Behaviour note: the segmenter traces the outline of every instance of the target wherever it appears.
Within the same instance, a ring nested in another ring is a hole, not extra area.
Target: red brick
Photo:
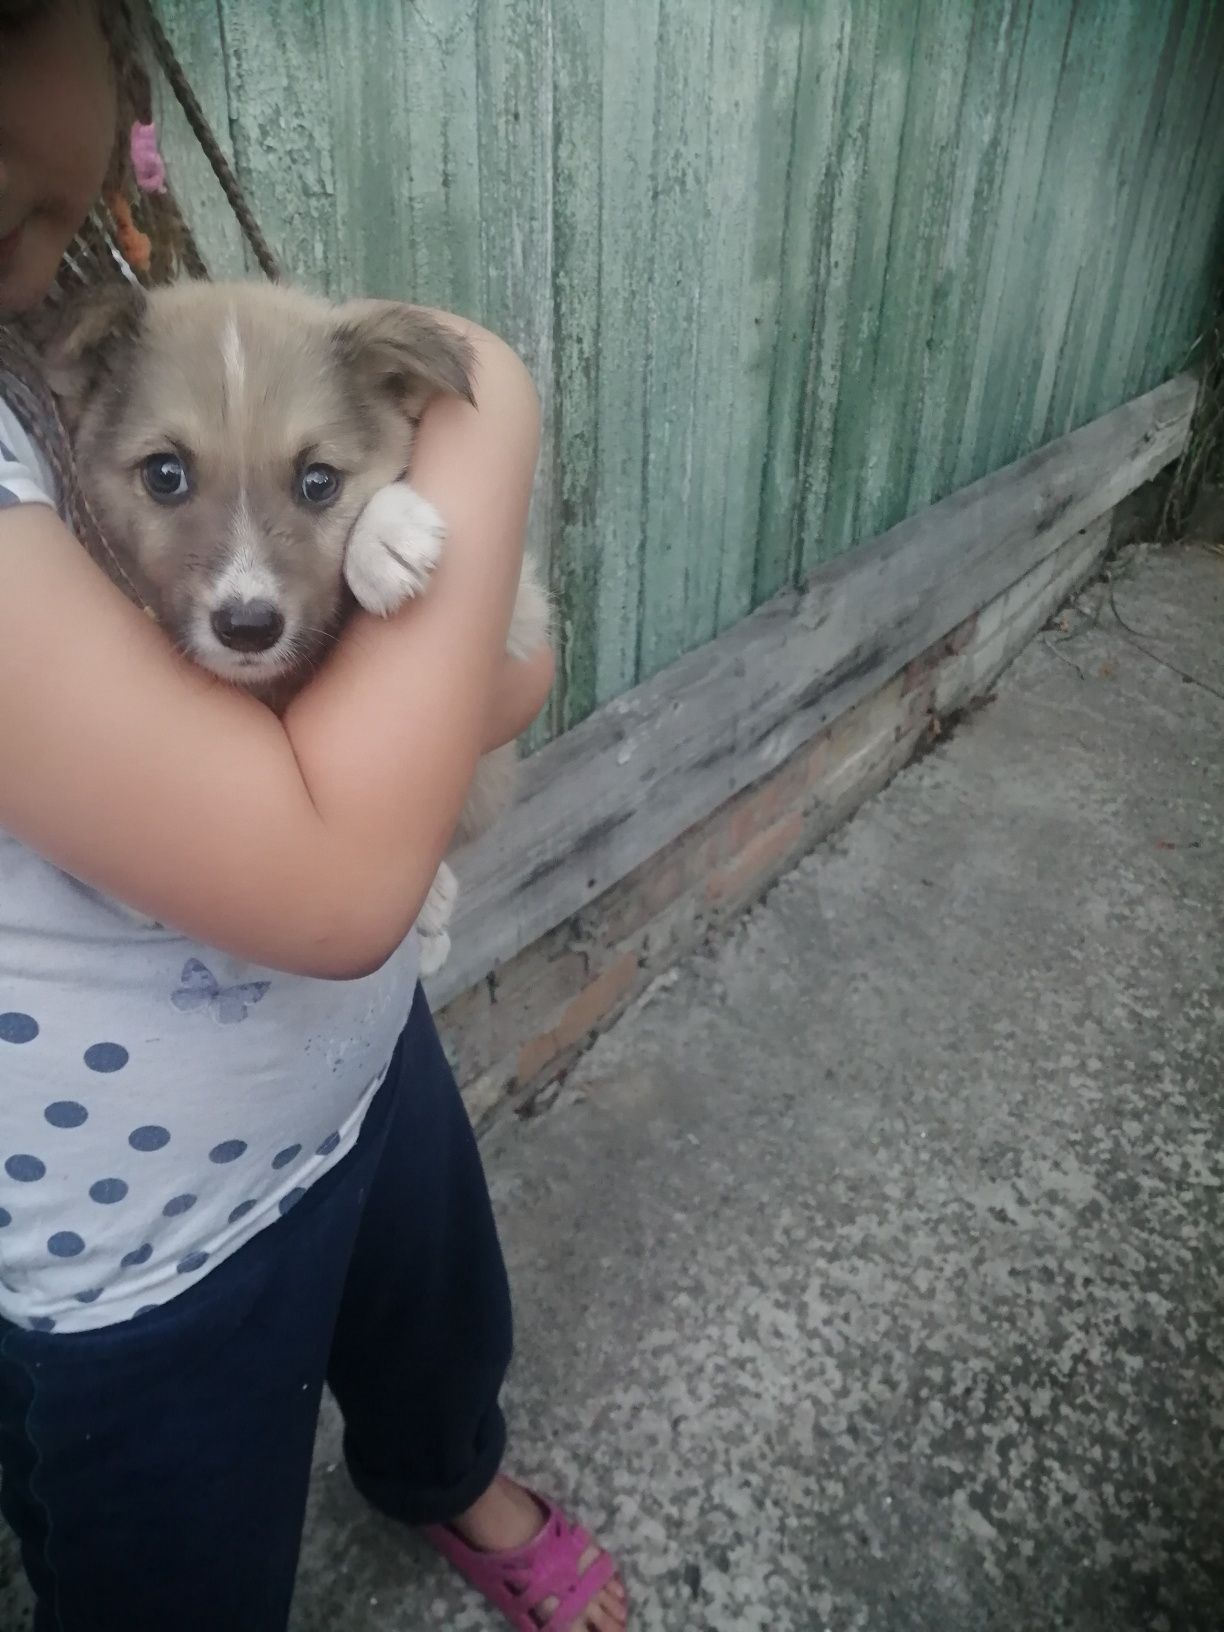
[[[624,953],[577,993],[566,1007],[556,1025],[525,1042],[518,1052],[517,1073],[520,1082],[530,1081],[542,1072],[550,1062],[583,1040],[631,989],[638,975],[639,963],[636,952]]]
[[[801,812],[794,811],[749,840],[732,860],[717,870],[707,879],[705,889],[706,899],[712,904],[720,904],[749,894],[756,883],[765,883],[778,868],[783,859],[801,843],[805,828]]]

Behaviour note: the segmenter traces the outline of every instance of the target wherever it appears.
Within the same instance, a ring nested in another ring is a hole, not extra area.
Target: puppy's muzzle
[[[279,642],[285,630],[285,618],[273,602],[262,599],[245,601],[228,601],[211,612],[210,623],[213,632],[222,645],[235,652],[252,654],[267,652]]]

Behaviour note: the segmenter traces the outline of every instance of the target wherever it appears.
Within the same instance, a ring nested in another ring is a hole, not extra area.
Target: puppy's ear
[[[145,314],[146,297],[142,289],[124,283],[100,289],[66,303],[42,345],[42,360],[47,381],[59,401],[68,424],[74,424],[93,395],[115,371],[119,359],[137,339]]]
[[[390,301],[366,300],[346,303],[338,312],[333,338],[344,365],[352,371],[365,390],[387,396],[408,418],[416,419],[432,395],[455,395],[475,404],[471,380],[472,354],[469,344],[417,307]]]

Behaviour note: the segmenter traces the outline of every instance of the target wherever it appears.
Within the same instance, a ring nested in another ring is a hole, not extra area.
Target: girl
[[[608,1556],[555,1509],[500,1474],[505,1432],[497,1401],[511,1340],[505,1275],[475,1143],[417,983],[414,924],[481,753],[518,735],[541,706],[553,676],[548,653],[518,665],[503,658],[538,440],[538,401],[520,361],[496,338],[451,318],[475,344],[478,408],[442,400],[427,410],[414,455],[413,482],[447,517],[450,538],[429,596],[386,624],[359,617],[283,719],[189,666],[109,581],[57,515],[80,516],[68,453],[21,326],[72,269],[93,277],[113,263],[92,212],[104,189],[125,250],[156,273],[173,269],[176,214],[169,196],[149,195],[144,239],[130,215],[130,132],[148,92],[137,54],[138,0],[0,0],[0,1046],[0,1462],[3,1512],[19,1538],[42,1632],[273,1632],[286,1626],[322,1382],[329,1382],[345,1416],[347,1465],[358,1488],[386,1514],[418,1526],[519,1627],[612,1632],[626,1623],[625,1596]]]

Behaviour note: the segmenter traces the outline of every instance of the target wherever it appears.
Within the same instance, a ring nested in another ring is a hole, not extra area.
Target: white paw
[[[458,893],[457,879],[449,866],[443,863],[439,868],[418,919],[420,970],[425,978],[435,974],[445,965],[451,950],[451,941],[447,927],[452,916]]]
[[[445,930],[451,919],[458,894],[458,883],[453,871],[444,862],[439,868],[422,908],[418,920],[418,930],[424,936],[437,935]]]
[[[445,535],[445,525],[435,508],[404,482],[395,482],[379,490],[369,501],[354,525],[345,556],[344,575],[358,604],[373,615],[387,616],[424,591],[439,558]]]
[[[448,960],[451,949],[451,940],[447,931],[443,930],[436,933],[419,933],[419,969],[422,976],[427,978],[439,972]]]

